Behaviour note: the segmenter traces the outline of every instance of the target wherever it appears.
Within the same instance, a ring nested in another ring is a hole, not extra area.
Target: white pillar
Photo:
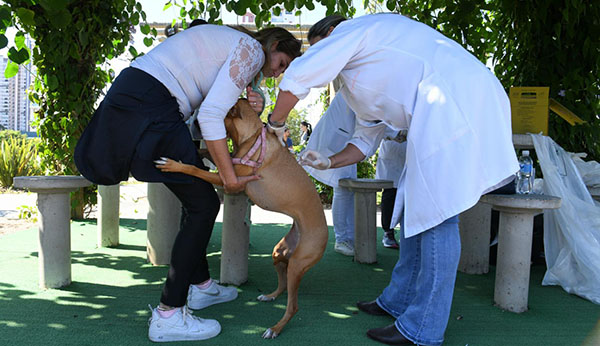
[[[348,189],[354,192],[354,218],[355,222],[354,243],[354,261],[361,263],[374,263],[377,261],[376,254],[377,234],[376,217],[377,212],[376,199],[376,193],[384,189],[393,187],[393,182],[388,180],[364,179],[355,179],[345,178],[339,180],[339,185]]]
[[[248,261],[250,224],[249,217],[249,206],[248,197],[243,193],[238,194],[224,194],[224,203],[222,233],[222,239],[220,275],[220,282],[239,285],[247,281],[248,277]]]
[[[530,276],[531,251],[534,215],[541,213],[545,209],[555,209],[560,207],[561,199],[553,196],[532,194],[514,195],[497,195],[489,194],[481,197],[480,201],[492,205],[492,207],[500,212],[499,221],[498,245],[494,297],[495,304],[502,309],[517,313],[527,311],[529,282]]]
[[[154,265],[159,265],[170,264],[171,254],[172,249],[176,236],[178,232],[181,218],[181,203],[175,195],[162,183],[148,183],[148,199],[149,209],[147,217],[147,259]]]
[[[82,187],[91,185],[91,183],[81,176],[33,176],[29,177],[14,177],[14,187],[27,189],[38,194],[37,203],[39,214],[39,235],[38,239],[39,251],[39,287],[44,288],[57,288],[69,285],[71,281],[70,244],[70,192]]]
[[[531,253],[534,215],[540,211],[532,211],[524,213],[517,213],[505,211],[501,211],[499,218],[499,233],[495,283],[494,302],[500,307],[507,310],[518,313],[527,311],[529,281],[530,277]]]
[[[491,220],[491,206],[482,202],[478,202],[475,206],[459,215],[459,226],[461,245],[461,252],[458,270],[468,274],[483,274],[488,273],[489,269],[490,234]]]
[[[98,185],[98,209],[99,213],[98,218],[98,236],[97,243],[98,247],[114,247],[119,245],[119,214],[120,192],[120,184],[107,186],[105,185]]]

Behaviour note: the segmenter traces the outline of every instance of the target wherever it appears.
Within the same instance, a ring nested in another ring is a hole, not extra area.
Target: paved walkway
[[[148,212],[147,184],[135,181],[131,181],[120,185],[120,218],[145,219]],[[6,193],[0,194],[0,224],[4,218],[9,219],[18,219],[19,211],[17,208],[25,206],[32,207],[36,207],[36,193]],[[267,211],[255,205],[252,206],[251,217],[253,223],[292,224],[292,219],[285,215],[278,213]],[[328,226],[333,226],[330,208],[324,210]],[[223,207],[220,211],[217,217],[217,222],[222,222]],[[96,210],[93,210],[88,218],[96,218]],[[380,214],[378,211],[377,220],[377,226],[381,228],[380,221]]]

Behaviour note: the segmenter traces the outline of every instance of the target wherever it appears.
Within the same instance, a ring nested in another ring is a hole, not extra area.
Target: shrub
[[[12,187],[14,176],[25,176],[38,175],[42,173],[37,155],[36,144],[35,139],[29,139],[17,136],[8,136],[0,141],[0,185],[4,187]]]

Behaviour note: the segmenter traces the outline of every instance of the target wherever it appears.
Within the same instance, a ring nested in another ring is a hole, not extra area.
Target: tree
[[[16,27],[18,31],[8,54],[10,61],[4,75],[10,77],[16,74],[20,65],[32,58],[38,74],[29,98],[40,106],[35,122],[41,141],[38,147],[44,169],[52,174],[77,174],[73,159],[73,152],[78,139],[92,116],[95,104],[102,90],[110,80],[110,75],[104,67],[107,61],[123,53],[128,46],[132,30],[145,16],[140,4],[133,0],[110,1],[100,0],[84,0],[80,1],[64,0],[7,0],[0,8],[0,49],[7,45],[6,28],[11,25]],[[88,189],[88,193],[80,194],[74,202],[80,204],[83,198],[87,204],[95,202],[95,193]],[[24,42],[26,33],[36,42],[30,53]]]

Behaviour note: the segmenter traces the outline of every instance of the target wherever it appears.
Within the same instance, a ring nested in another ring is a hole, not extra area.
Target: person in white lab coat
[[[481,195],[509,182],[519,167],[512,144],[509,101],[503,87],[489,69],[458,44],[428,26],[397,14],[376,14],[345,21],[331,28],[329,35],[315,44],[291,63],[282,80],[275,108],[268,121],[269,131],[279,135],[289,112],[299,99],[304,98],[311,88],[323,85],[337,77],[344,82],[340,92],[356,115],[355,132],[348,145],[340,152],[328,157],[316,151],[306,151],[302,158],[304,163],[319,169],[337,168],[355,163],[374,153],[387,130],[407,130],[406,162],[399,180],[392,223],[402,218],[400,236],[400,257],[392,273],[390,283],[374,301],[357,303],[360,309],[371,314],[389,314],[397,320],[391,325],[366,331],[368,336],[380,342],[398,345],[412,344],[429,345],[442,345],[449,316],[460,252],[458,214],[475,205]]]
[[[346,166],[327,170],[321,170],[308,166],[303,166],[309,174],[322,183],[333,187],[332,215],[335,237],[334,251],[347,256],[354,256],[354,193],[338,184],[339,180],[343,178],[357,178],[356,164]],[[337,94],[326,111],[315,126],[314,130],[307,143],[306,150],[312,150],[332,155],[343,149],[354,133],[354,114],[348,106],[341,95]]]
[[[392,224],[393,211],[397,192],[397,184],[404,166],[406,154],[406,147],[405,134],[403,134],[401,143],[399,139],[387,137],[380,143],[376,167],[376,179],[390,180],[394,183],[393,188],[388,188],[383,190],[381,200],[381,224],[384,231],[384,235],[382,239],[382,243],[384,247],[398,249],[399,246],[395,238],[395,233],[394,229],[397,223]]]

